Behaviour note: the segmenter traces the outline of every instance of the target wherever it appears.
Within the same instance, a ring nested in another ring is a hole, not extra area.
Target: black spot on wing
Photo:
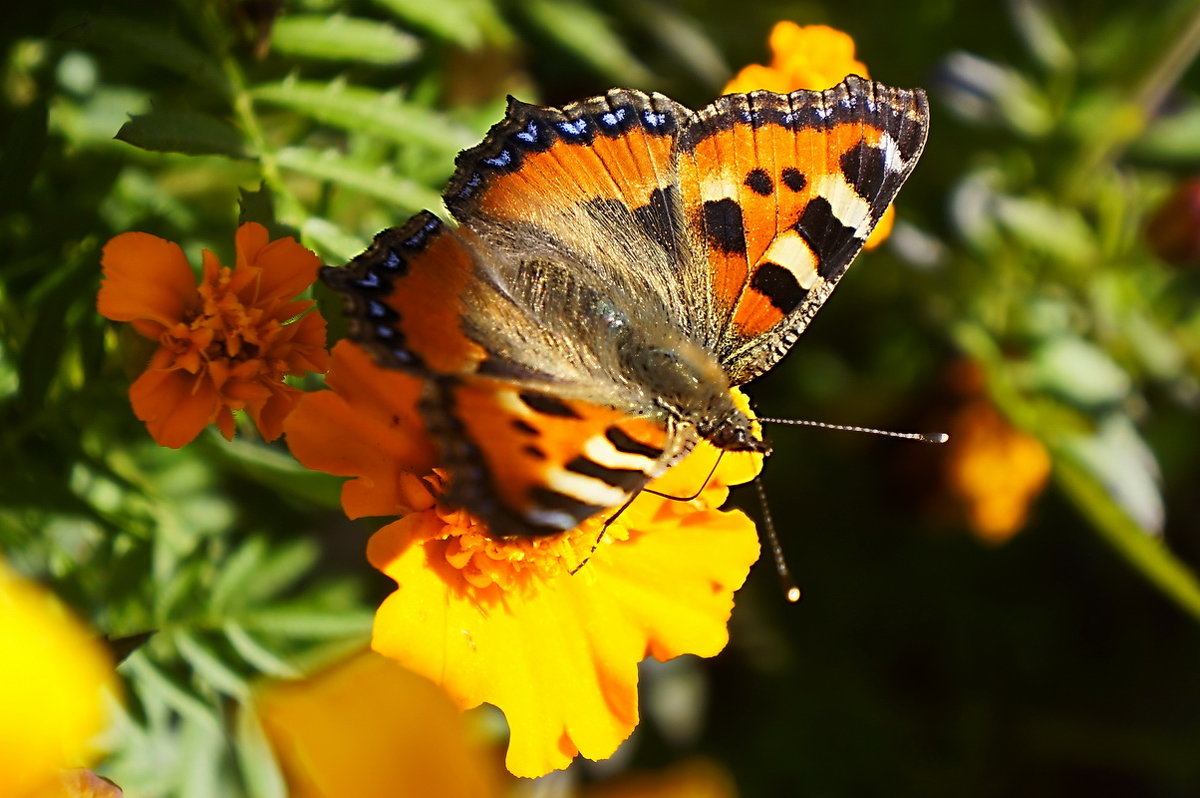
[[[674,226],[673,207],[678,201],[675,195],[677,189],[673,186],[664,189],[658,187],[652,191],[647,204],[634,209],[632,213],[635,221],[645,235],[660,244],[667,253],[674,254],[677,250],[677,234]]]
[[[844,273],[849,264],[851,255],[857,252],[857,244],[862,245],[856,238],[854,229],[846,226],[834,215],[831,205],[825,198],[819,196],[812,199],[805,208],[794,228],[807,242],[818,260],[817,273],[825,280],[834,281]]]
[[[547,459],[547,454],[540,448],[531,444],[523,447],[522,451],[526,454],[538,460],[543,461]]]
[[[578,419],[582,418],[569,404],[551,395],[532,391],[522,391],[519,395],[522,402],[532,409],[540,414],[557,417]]]
[[[761,196],[768,196],[774,189],[774,184],[770,176],[766,170],[762,168],[755,168],[748,172],[743,183],[755,193]]]
[[[786,315],[796,309],[808,294],[808,290],[801,287],[793,274],[787,268],[771,262],[764,262],[758,266],[751,279],[750,287],[767,298],[773,306]]]
[[[618,427],[613,426],[606,429],[605,436],[617,451],[627,454],[637,455],[656,460],[664,454],[664,450],[637,440]]]
[[[706,201],[703,205],[703,223],[708,242],[715,248],[727,253],[744,253],[746,246],[743,216],[741,206],[731,198]]]
[[[632,492],[647,481],[647,475],[639,469],[625,469],[606,467],[586,457],[581,456],[573,459],[566,466],[566,470],[599,480],[613,487]]]
[[[537,428],[522,419],[513,419],[511,422],[511,426],[516,430],[524,434],[536,436],[540,434]]]
[[[807,179],[804,174],[794,167],[785,167],[782,171],[782,180],[785,186],[792,191],[797,193],[804,190],[807,184]]]
[[[859,196],[874,205],[876,199],[882,193],[888,176],[884,150],[871,146],[865,140],[843,154],[840,159],[840,166],[846,180]]]

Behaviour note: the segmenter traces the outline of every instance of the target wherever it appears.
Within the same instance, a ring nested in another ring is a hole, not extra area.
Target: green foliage
[[[145,342],[95,313],[101,249],[112,235],[139,229],[179,242],[195,263],[203,246],[229,260],[238,215],[299,238],[332,264],[351,258],[380,230],[425,207],[436,211],[455,156],[501,117],[507,91],[527,100],[568,101],[621,84],[666,92],[696,106],[708,102],[736,65],[765,60],[769,24],[791,15],[848,29],[877,79],[930,88],[934,120],[928,152],[899,201],[899,223],[886,252],[866,255],[794,354],[756,393],[766,415],[802,415],[860,424],[947,426],[952,411],[940,375],[963,356],[980,366],[989,402],[1050,452],[1054,484],[1017,540],[998,550],[971,541],[960,518],[944,536],[925,534],[950,505],[935,456],[779,430],[767,488],[811,602],[784,613],[767,577],[751,583],[739,601],[729,666],[713,668],[706,750],[730,764],[748,794],[800,793],[966,795],[1029,782],[1092,789],[1110,775],[1138,794],[1186,795],[1200,779],[1191,751],[1200,742],[1194,669],[1178,665],[1200,656],[1196,478],[1200,475],[1200,309],[1196,263],[1169,264],[1154,255],[1145,221],[1179,179],[1200,169],[1200,16],[1191,0],[1158,3],[1156,12],[1109,1],[1087,11],[1029,0],[998,4],[758,4],[517,0],[306,0],[263,18],[264,3],[124,3],[120,13],[72,0],[51,18],[27,8],[6,25],[0,86],[0,250],[0,456],[0,548],[15,567],[53,585],[120,653],[127,694],[106,773],[135,796],[282,796],[286,790],[245,703],[260,678],[296,676],[307,664],[364,641],[386,582],[364,565],[365,532],[339,520],[339,480],[307,470],[244,425],[233,443],[211,433],[179,452],[156,447],[129,410],[128,387],[150,355]],[[651,764],[680,752],[650,725],[635,756]],[[336,304],[317,292],[336,331]],[[1096,617],[1107,645],[1087,635]]]

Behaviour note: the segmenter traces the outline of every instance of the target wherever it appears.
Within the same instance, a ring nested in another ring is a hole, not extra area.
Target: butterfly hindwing
[[[785,95],[762,91],[722,97],[693,116],[678,135],[677,157],[681,196],[691,238],[707,255],[707,268],[720,329],[713,344],[734,385],[741,384],[766,370],[785,354],[836,285],[917,162],[928,130],[928,111],[924,93],[894,89],[852,75],[839,85],[824,92],[800,91]]]
[[[324,268],[321,275],[325,282],[343,294],[350,325],[349,337],[371,352],[379,364],[422,374],[470,372],[486,357],[484,348],[466,336],[461,321],[465,314],[466,287],[474,278],[473,256],[463,239],[428,211],[419,213],[403,226],[381,231],[369,248],[344,268]]]
[[[691,446],[691,437],[669,430],[662,418],[638,417],[621,410],[580,399],[516,385],[509,381],[474,376],[441,378],[432,382],[422,406],[432,432],[443,442],[443,456],[452,478],[445,497],[452,503],[469,508],[496,534],[549,535],[569,529],[608,507],[617,507],[662,472]]]

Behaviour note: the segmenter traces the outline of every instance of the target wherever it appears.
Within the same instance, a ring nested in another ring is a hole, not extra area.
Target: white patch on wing
[[[585,457],[602,466],[615,469],[633,469],[648,473],[653,470],[656,460],[642,455],[622,452],[616,449],[604,434],[590,437],[584,444],[582,452]]]
[[[810,289],[819,279],[817,270],[818,260],[808,244],[799,233],[793,230],[788,230],[776,236],[758,263],[771,262],[787,268],[796,279],[801,288]]]
[[[886,131],[881,134],[878,146],[883,152],[884,156],[884,167],[890,173],[899,173],[903,171],[905,167],[905,163],[897,144],[890,134]]]
[[[700,194],[702,202],[715,201],[725,199],[737,199],[739,195],[739,184],[730,177],[719,176],[702,180],[700,186]]]
[[[546,486],[553,490],[571,497],[585,503],[605,507],[621,504],[627,497],[627,493],[620,488],[612,486],[599,479],[564,470],[560,469],[546,471]]]
[[[822,176],[816,187],[816,192],[829,203],[834,217],[847,227],[854,229],[857,237],[864,238],[872,223],[870,215],[870,204],[858,194],[839,172]]]

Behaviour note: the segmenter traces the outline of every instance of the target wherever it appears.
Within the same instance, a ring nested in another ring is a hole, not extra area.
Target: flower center
[[[628,539],[628,530],[620,523],[611,524],[604,533],[604,540],[598,541],[602,520],[590,520],[569,531],[548,536],[496,538],[490,536],[485,525],[463,510],[447,508],[438,503],[431,511],[440,522],[427,541],[449,565],[458,571],[466,582],[476,589],[484,589],[494,585],[505,592],[535,589],[539,583],[575,570],[592,556],[596,548],[610,540]]]

